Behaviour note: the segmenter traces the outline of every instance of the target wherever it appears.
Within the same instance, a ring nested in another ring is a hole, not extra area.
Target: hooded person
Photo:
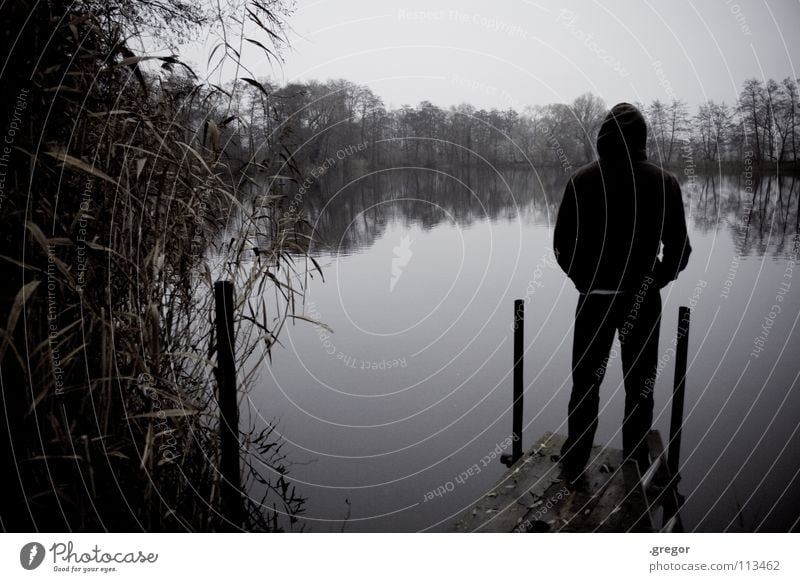
[[[626,459],[637,461],[642,472],[648,466],[646,436],[651,427],[661,313],[660,289],[675,279],[686,266],[691,250],[688,238],[680,187],[674,175],[646,160],[647,125],[640,111],[630,103],[619,103],[608,112],[598,132],[596,161],[579,169],[568,181],[558,213],[554,234],[554,250],[557,261],[579,292],[575,321],[572,360],[572,390],[568,408],[568,437],[561,451],[561,460],[566,479],[574,482],[584,470],[589,458],[598,422],[599,392],[615,333],[619,335],[626,396],[623,424],[623,453]]]

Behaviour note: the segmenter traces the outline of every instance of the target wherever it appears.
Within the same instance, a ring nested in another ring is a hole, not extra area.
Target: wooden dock
[[[669,450],[665,451],[659,431],[651,430],[646,434],[650,467],[641,476],[637,463],[624,462],[621,450],[597,446],[593,447],[588,465],[581,479],[571,485],[562,476],[558,456],[566,437],[552,433],[545,433],[526,454],[522,452],[523,413],[524,300],[514,300],[513,418],[512,422],[513,450],[500,459],[510,468],[499,482],[461,515],[449,523],[448,530],[458,532],[613,532],[682,531],[679,510],[683,500],[677,490],[687,360],[690,311],[688,307],[680,306],[675,342],[676,352],[670,430]]]
[[[450,524],[449,530],[457,532],[639,532],[680,530],[679,499],[675,487],[676,480],[670,475],[659,433],[651,430],[648,436],[651,465],[644,475],[640,475],[638,466],[631,462],[623,464],[621,451],[597,446],[593,448],[589,464],[583,478],[572,486],[562,478],[557,456],[566,437],[558,434],[546,433],[512,465],[496,485]]]

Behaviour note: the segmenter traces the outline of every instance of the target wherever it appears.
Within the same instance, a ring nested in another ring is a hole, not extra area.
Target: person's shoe
[[[580,482],[584,475],[586,466],[580,464],[561,461],[561,476],[569,485],[574,485]]]

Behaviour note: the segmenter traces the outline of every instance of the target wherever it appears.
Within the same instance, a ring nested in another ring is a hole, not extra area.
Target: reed
[[[3,529],[66,531],[211,531],[226,528],[220,513],[219,419],[215,390],[215,338],[213,332],[213,281],[224,277],[236,283],[237,368],[250,371],[270,352],[302,291],[306,270],[315,268],[306,256],[308,233],[300,212],[287,216],[280,193],[262,190],[252,176],[255,166],[268,171],[271,160],[241,163],[242,143],[254,143],[247,124],[237,119],[236,103],[249,75],[237,61],[244,43],[258,43],[270,58],[277,58],[284,13],[279,2],[248,0],[235,11],[205,11],[188,2],[116,0],[111,2],[22,0],[2,5],[4,27],[23,33],[7,41],[2,105],[9,121],[24,100],[8,170],[0,215],[4,226],[0,240],[1,314],[0,369],[2,376],[2,473],[9,481],[0,509]],[[286,479],[289,466],[273,424],[260,431],[253,424],[240,428],[243,483],[259,496],[246,499],[244,529],[273,531],[294,528],[306,501]],[[156,57],[135,53],[131,47],[146,34],[177,30],[186,34],[203,26],[215,29],[221,40],[211,56],[220,67],[233,67],[237,80],[225,86],[202,81],[175,55]],[[287,299],[285,310],[268,314],[264,297],[274,291]],[[243,399],[255,379],[251,372],[239,380]],[[263,39],[244,37],[256,29]]]

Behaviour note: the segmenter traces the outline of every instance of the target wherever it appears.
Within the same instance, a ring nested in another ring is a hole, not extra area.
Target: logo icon
[[[23,568],[27,570],[33,570],[40,566],[45,557],[45,549],[43,545],[37,542],[29,542],[23,546],[20,552],[20,562]]]
[[[413,254],[410,248],[413,241],[406,234],[401,240],[398,246],[393,247],[394,258],[392,259],[391,268],[390,292],[392,292],[403,273],[403,268],[407,266]]]

